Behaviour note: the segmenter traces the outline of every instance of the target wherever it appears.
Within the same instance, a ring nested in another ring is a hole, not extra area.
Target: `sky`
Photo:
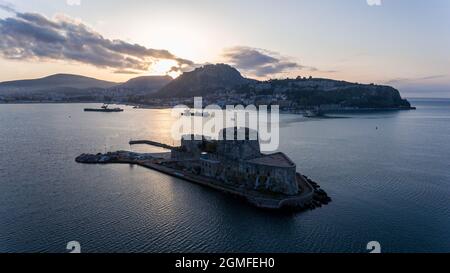
[[[188,0],[126,0],[0,0],[0,81],[40,77],[57,73],[72,73],[120,82],[142,75],[170,75],[174,77],[207,63],[227,63],[234,66],[247,77],[261,79],[303,76],[323,77],[354,82],[394,85],[405,97],[450,97],[450,1],[446,0],[266,0]]]

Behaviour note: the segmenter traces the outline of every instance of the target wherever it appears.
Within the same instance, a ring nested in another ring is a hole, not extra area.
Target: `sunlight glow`
[[[151,67],[151,71],[157,75],[168,75],[174,78],[178,77],[180,74],[180,73],[175,71],[171,71],[171,68],[175,66],[177,66],[177,62],[173,60],[158,60],[158,61],[154,63]]]

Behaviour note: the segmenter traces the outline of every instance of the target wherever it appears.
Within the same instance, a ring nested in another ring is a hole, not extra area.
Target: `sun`
[[[158,61],[154,63],[151,67],[151,71],[157,75],[168,75],[174,78],[178,77],[181,73],[177,71],[172,71],[172,67],[177,66],[179,66],[177,62],[173,60],[158,60]]]

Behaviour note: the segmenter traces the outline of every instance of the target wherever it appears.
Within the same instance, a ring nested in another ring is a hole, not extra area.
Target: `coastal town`
[[[225,64],[209,64],[184,73],[175,79],[165,76],[145,76],[132,79],[124,83],[105,82],[92,78],[76,75],[58,74],[39,79],[5,82],[0,83],[0,103],[60,103],[64,102],[81,103],[89,102],[132,105],[144,108],[169,108],[181,104],[191,106],[193,97],[202,97],[206,105],[217,105],[222,108],[228,105],[268,105],[277,105],[282,112],[295,113],[301,113],[305,111],[326,112],[334,112],[378,110],[407,110],[414,109],[407,100],[401,97],[399,91],[392,87],[383,85],[355,83],[337,80],[299,76],[294,78],[274,79],[260,81],[243,77],[237,69]]]
[[[313,209],[329,203],[331,199],[319,185],[304,175],[297,172],[296,165],[288,156],[281,152],[269,154],[263,154],[260,150],[259,139],[254,140],[250,138],[250,129],[234,127],[230,130],[224,129],[218,135],[226,136],[221,140],[213,140],[204,136],[200,138],[189,135],[182,137],[180,146],[174,147],[152,141],[131,141],[130,144],[147,144],[161,147],[171,150],[166,153],[137,153],[126,151],[111,152],[104,154],[82,154],[76,158],[76,162],[90,164],[104,164],[111,163],[134,164],[148,168],[191,182],[212,188],[244,199],[257,207],[267,209],[284,209],[288,208],[298,210]],[[245,134],[245,138],[240,140],[236,137],[240,133]],[[234,134],[234,140],[229,140],[226,134]]]

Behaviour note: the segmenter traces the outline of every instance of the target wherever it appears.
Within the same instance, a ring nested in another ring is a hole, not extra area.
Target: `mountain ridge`
[[[346,81],[320,78],[306,78],[298,77],[294,79],[274,79],[262,81],[246,78],[235,68],[226,64],[208,64],[189,72],[185,72],[174,80],[168,76],[144,76],[133,78],[123,83],[110,82],[73,74],[56,74],[37,79],[9,81],[0,83],[0,100],[9,101],[34,100],[47,101],[57,97],[58,101],[73,100],[87,101],[91,100],[125,102],[153,105],[157,104],[170,105],[172,101],[177,101],[189,99],[195,96],[202,96],[207,101],[211,103],[246,104],[278,104],[286,109],[298,109],[326,105],[338,108],[411,108],[410,102],[402,98],[398,90],[390,86],[370,84],[351,83]]]
[[[0,88],[22,89],[26,88],[28,92],[29,91],[43,89],[49,89],[65,87],[70,88],[86,89],[91,88],[106,88],[113,87],[119,83],[101,80],[91,77],[73,74],[59,73],[47,76],[39,78],[32,79],[16,80],[0,82]]]

